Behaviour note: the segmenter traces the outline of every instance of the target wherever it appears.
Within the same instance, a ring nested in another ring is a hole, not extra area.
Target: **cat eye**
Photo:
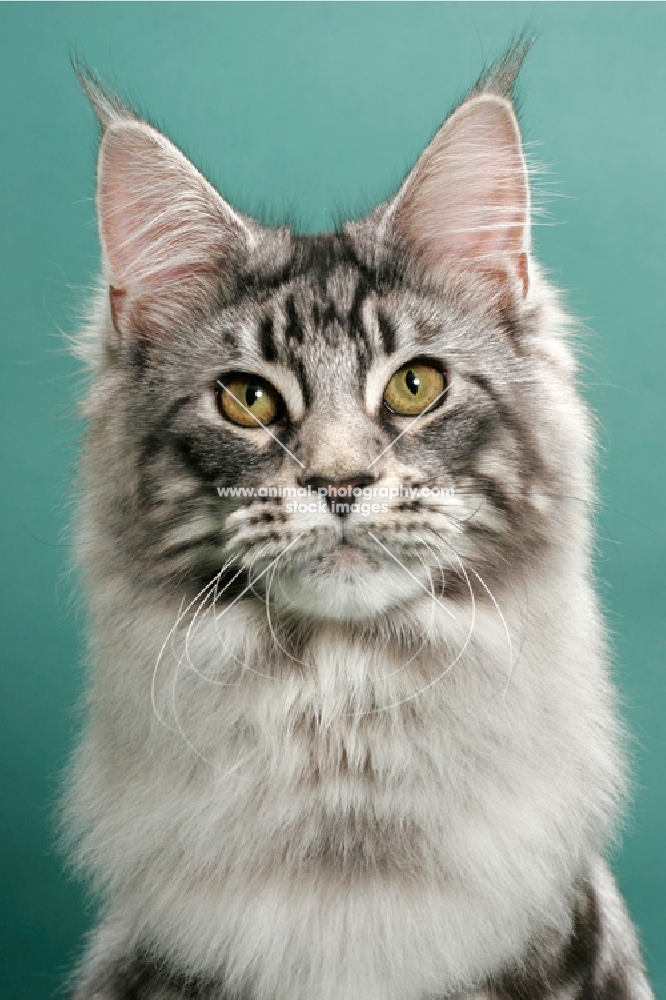
[[[415,416],[421,413],[436,401],[444,392],[447,387],[445,371],[431,362],[418,360],[409,363],[394,373],[386,387],[383,398],[384,405],[393,413],[402,416]]]
[[[218,381],[217,399],[219,409],[223,416],[235,424],[246,427],[254,427],[271,424],[280,418],[284,411],[283,400],[275,389],[265,380],[258,376],[247,374],[233,374]]]

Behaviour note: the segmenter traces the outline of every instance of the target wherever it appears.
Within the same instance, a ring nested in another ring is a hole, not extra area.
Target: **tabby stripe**
[[[322,316],[321,323],[322,330],[325,334],[329,327],[336,322],[343,327],[345,326],[345,319],[339,315],[336,306],[333,302],[328,302]]]
[[[249,298],[254,300],[261,299],[292,281],[294,276],[293,267],[293,261],[289,260],[277,271],[264,274],[253,272],[241,275],[238,280],[235,295],[230,299],[224,296],[220,300],[226,305],[232,305]]]
[[[286,342],[289,343],[294,340],[299,344],[303,344],[304,332],[295,305],[294,297],[291,293],[287,298],[285,305],[287,320],[287,324],[285,328],[284,335]]]
[[[366,276],[361,272],[354,294],[348,318],[348,335],[359,343],[363,343],[367,347],[367,332],[364,326],[362,314],[365,301],[368,296],[373,290],[372,284],[368,281]]]
[[[384,353],[387,355],[394,353],[396,346],[396,333],[393,324],[384,311],[380,308],[377,313],[378,324],[383,346]]]
[[[306,407],[310,406],[312,399],[311,389],[306,375],[304,363],[302,359],[293,355],[290,359],[290,364],[299,382]]]
[[[462,376],[468,381],[475,385],[490,397],[495,406],[501,422],[513,432],[525,451],[529,464],[536,474],[543,472],[543,463],[540,456],[534,447],[534,443],[528,425],[520,421],[508,408],[488,379],[480,374],[473,373]]]
[[[634,995],[630,990],[626,975],[623,970],[618,969],[606,976],[597,988],[591,993],[581,996],[581,1000],[631,1000]]]
[[[200,550],[205,546],[219,549],[222,541],[219,532],[208,532],[186,541],[166,545],[159,552],[160,559],[165,559],[176,558],[193,550]]]
[[[139,456],[139,467],[142,468],[156,456],[162,449],[170,428],[181,409],[191,402],[192,397],[189,395],[178,398],[171,403],[155,429],[148,434],[142,443]]]
[[[273,362],[277,360],[278,354],[274,338],[274,334],[273,321],[271,316],[266,316],[260,324],[259,337],[260,348],[264,359],[269,362]]]
[[[179,971],[172,971],[166,963],[142,954],[138,954],[121,962],[110,976],[106,975],[100,986],[99,996],[111,996],[124,1000],[144,1000],[156,996],[179,998],[186,1000],[223,1000],[225,993],[223,985],[201,978],[191,976]]]
[[[475,482],[483,495],[494,507],[502,513],[508,516],[511,514],[511,509],[509,499],[503,491],[497,481],[486,476],[481,476],[475,473],[474,478]]]
[[[172,437],[172,445],[175,452],[180,458],[185,466],[197,475],[205,482],[214,485],[219,478],[220,472],[219,468],[213,469],[206,466],[199,453],[199,449],[195,446],[190,438],[185,436]]]
[[[573,930],[557,959],[549,966],[544,965],[542,956],[536,952],[519,970],[508,972],[491,984],[490,995],[496,1000],[550,1000],[563,995],[563,991],[569,987],[574,987],[575,992],[566,993],[577,1000],[602,1000],[603,995],[598,993],[594,984],[599,952],[600,926],[597,900],[593,888],[589,887],[584,902],[575,910]],[[623,1000],[621,995],[612,1000]],[[603,999],[611,1000],[612,994]]]

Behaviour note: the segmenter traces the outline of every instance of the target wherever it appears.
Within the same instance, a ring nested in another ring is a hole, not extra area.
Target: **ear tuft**
[[[513,103],[515,86],[516,82],[524,61],[532,47],[535,39],[524,31],[508,48],[503,56],[489,65],[483,72],[472,90],[471,94],[489,93],[503,97]]]
[[[83,90],[91,105],[100,125],[104,129],[115,122],[135,120],[140,120],[138,115],[125,105],[118,95],[111,89],[103,85],[96,73],[84,62],[73,58],[72,67]]]

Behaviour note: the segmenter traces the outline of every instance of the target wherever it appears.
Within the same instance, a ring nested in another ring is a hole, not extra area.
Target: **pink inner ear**
[[[239,242],[241,226],[233,211],[177,149],[144,123],[128,122],[110,128],[103,138],[98,169],[98,217],[105,254],[110,267],[112,284],[128,291],[131,296],[141,296],[169,284],[199,278],[216,270],[223,256]]]
[[[434,267],[454,259],[465,261],[482,270],[505,266],[510,257],[513,271],[520,273],[522,257],[528,249],[529,225],[529,194],[526,170],[517,123],[510,104],[502,98],[492,95],[481,95],[462,105],[444,125],[424,153],[405,183],[396,208],[395,225],[401,236],[415,248],[425,262]]]

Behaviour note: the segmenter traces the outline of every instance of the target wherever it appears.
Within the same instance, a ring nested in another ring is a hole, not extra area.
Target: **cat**
[[[394,196],[363,219],[314,237],[265,226],[231,207],[170,141],[86,74],[81,78],[101,125],[96,196],[104,281],[78,348],[90,368],[77,547],[90,613],[90,678],[85,731],[72,765],[64,812],[73,855],[104,901],[73,989],[74,1000],[435,1000],[648,1000],[651,996],[634,930],[605,859],[616,831],[626,785],[621,736],[591,565],[593,423],[578,392],[570,321],[530,251],[530,185],[512,94],[528,46],[520,43],[492,65],[442,125]]]

